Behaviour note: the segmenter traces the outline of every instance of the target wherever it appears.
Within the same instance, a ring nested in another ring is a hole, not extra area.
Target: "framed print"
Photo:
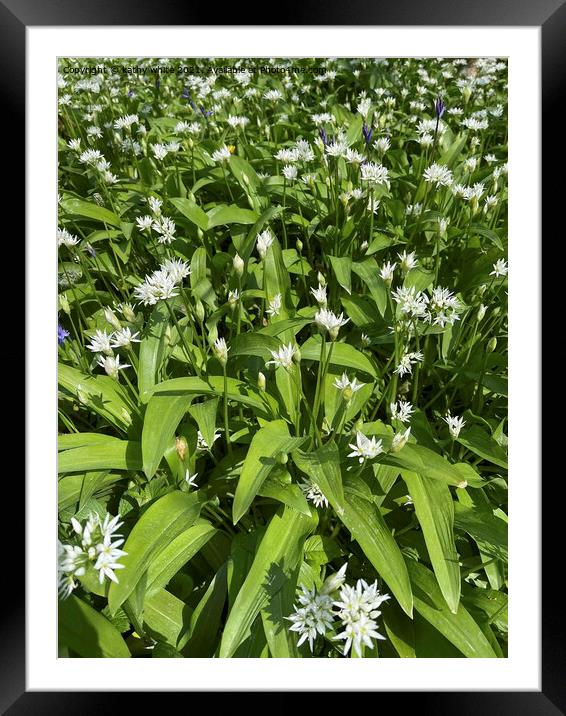
[[[346,26],[338,10],[320,27],[304,7],[295,26],[207,26],[204,17],[180,16],[169,26],[173,4],[155,19],[153,9],[139,6],[132,26],[126,8],[52,8],[2,5],[7,103],[26,115],[27,368],[26,609],[7,616],[5,708],[12,714],[39,708],[83,707],[80,691],[380,691],[420,698],[429,710],[561,712],[563,652],[550,605],[542,610],[540,390],[541,107],[549,130],[561,90],[563,7],[527,8],[512,19],[501,4],[459,12],[436,5],[399,16],[400,8],[384,9],[378,23],[355,8]]]

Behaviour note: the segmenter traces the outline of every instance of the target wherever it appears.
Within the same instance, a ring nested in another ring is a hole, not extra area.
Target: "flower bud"
[[[257,381],[258,387],[261,391],[265,392],[266,388],[266,379],[265,375],[261,372],[259,372],[258,375],[258,379]]]
[[[292,359],[294,363],[299,364],[300,364],[301,360],[301,355],[300,350],[297,346],[293,354]]]
[[[63,294],[59,294],[58,298],[60,309],[63,310],[66,314],[70,315],[70,308],[67,297]]]
[[[328,576],[325,580],[319,591],[320,594],[327,595],[339,590],[343,585],[345,581],[345,574],[347,566],[346,562],[340,569],[339,571]]]
[[[339,326],[338,326],[331,328],[329,331],[329,336],[331,340],[331,341],[335,341],[337,339],[339,331]]]
[[[410,435],[411,429],[410,427],[403,433],[400,432],[395,434],[392,443],[391,448],[391,452],[394,453],[399,452],[405,445]]]
[[[199,299],[197,299],[195,305],[195,314],[199,322],[201,323],[204,321],[205,315],[205,311],[204,307],[202,303]]]
[[[296,247],[299,254],[302,252],[303,248],[303,244],[301,240],[299,239],[297,239],[296,243]]]
[[[354,394],[354,392],[350,386],[351,385],[347,385],[342,391],[342,396],[344,400],[348,403],[352,398]]]
[[[243,259],[236,253],[233,259],[233,268],[237,275],[241,277],[243,274],[245,266]]]
[[[288,454],[284,452],[279,452],[276,457],[276,461],[280,464],[283,465],[287,464],[288,460]]]
[[[180,437],[176,437],[176,451],[180,459],[184,461],[188,451],[188,444],[186,439],[182,436]]]
[[[494,352],[497,346],[497,340],[495,336],[490,339],[490,340],[487,345],[487,351],[491,353],[492,352]]]
[[[477,319],[478,323],[482,321],[485,315],[486,311],[487,310],[485,305],[481,304],[478,310],[477,317]]]
[[[122,328],[121,324],[115,313],[108,307],[104,309],[104,315],[107,322],[111,324],[114,328],[118,330]]]
[[[124,317],[127,322],[134,323],[136,319],[136,316],[133,310],[129,305],[125,304],[122,307],[122,313]]]

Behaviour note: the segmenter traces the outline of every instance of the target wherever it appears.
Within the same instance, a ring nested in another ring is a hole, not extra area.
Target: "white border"
[[[535,426],[539,425],[539,354],[532,337],[539,335],[540,257],[540,28],[431,28],[427,27],[363,28],[305,27],[124,28],[112,27],[27,28],[27,346],[28,372],[27,439],[27,690],[267,690],[271,689],[480,690],[540,690],[540,590],[533,586],[532,577],[540,571],[540,438]],[[444,56],[509,56],[510,404],[510,563],[509,658],[505,660],[271,660],[209,659],[177,660],[125,659],[118,662],[102,659],[56,659],[55,535],[51,505],[56,504],[55,436],[56,432],[56,366],[54,278],[56,267],[54,229],[56,222],[56,56],[203,56],[240,57],[244,47],[248,56],[273,56],[431,56],[431,49]],[[524,587],[525,564],[529,569],[529,588]]]

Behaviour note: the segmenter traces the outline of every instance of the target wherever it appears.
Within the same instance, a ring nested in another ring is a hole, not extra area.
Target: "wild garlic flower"
[[[367,162],[360,165],[361,179],[363,182],[367,182],[371,186],[376,186],[381,185],[386,186],[389,190],[390,186],[390,182],[388,176],[388,169],[382,165],[371,162]]]
[[[155,159],[162,160],[166,157],[169,152],[168,147],[161,143],[151,143],[150,146]]]
[[[91,339],[91,343],[86,346],[90,351],[97,353],[104,353],[111,356],[113,353],[111,346],[111,336],[107,335],[106,330],[96,330],[94,335]]]
[[[458,439],[459,435],[462,428],[466,423],[461,417],[453,416],[452,417],[449,411],[446,416],[442,419],[447,423],[449,430],[450,436],[454,439]]]
[[[207,443],[205,439],[200,430],[197,430],[197,440],[196,451],[204,451],[209,450],[213,446]],[[215,432],[213,436],[212,445],[220,436],[220,432]]]
[[[257,249],[261,259],[265,259],[269,248],[272,244],[274,240],[274,236],[269,229],[267,229],[257,235]]]
[[[284,345],[277,351],[269,351],[272,354],[273,360],[266,362],[266,365],[274,365],[277,367],[283,367],[287,369],[291,368],[294,358],[298,351],[297,346],[290,343],[288,345]]]
[[[373,459],[383,452],[382,439],[377,440],[375,436],[370,439],[361,432],[357,430],[356,437],[356,444],[348,444],[352,451],[347,457],[357,457],[361,465],[366,459]]]
[[[435,184],[436,188],[443,186],[450,186],[453,181],[452,171],[444,165],[434,163],[424,171],[423,176],[426,182]]]
[[[212,157],[213,161],[217,163],[221,163],[225,162],[229,160],[231,156],[230,150],[227,145],[223,145],[222,147],[212,153]]]
[[[122,524],[120,520],[120,515],[113,517],[107,512],[103,521],[97,513],[91,513],[84,524],[73,517],[71,522],[74,533],[71,544],[59,544],[58,569],[59,594],[62,599],[67,598],[75,588],[76,584],[74,578],[82,576],[89,570],[93,570],[98,573],[98,580],[101,585],[106,578],[113,582],[118,583],[115,571],[125,567],[118,561],[128,553],[120,549],[125,540],[116,532]]]
[[[151,215],[147,215],[136,217],[136,223],[138,228],[142,231],[150,229],[153,225],[154,219]]]
[[[213,349],[216,356],[221,365],[225,366],[227,362],[228,358],[228,353],[229,349],[224,338],[218,338],[213,345]]]
[[[282,304],[282,297],[280,293],[278,293],[270,300],[266,312],[271,316],[279,316]]]
[[[392,419],[396,419],[404,423],[409,422],[411,414],[415,411],[411,403],[407,401],[399,400],[401,401],[390,403],[391,417]]]
[[[315,588],[309,591],[306,587],[301,586],[301,592],[298,598],[298,605],[294,605],[294,614],[285,618],[294,623],[289,629],[299,634],[298,647],[307,639],[312,653],[314,646],[314,642],[318,634],[324,636],[327,631],[332,629],[334,614],[332,608],[332,598],[327,594],[317,594]]]
[[[196,482],[196,478],[198,477],[198,473],[195,473],[195,474],[191,476],[188,469],[187,468],[185,475],[185,480],[188,486],[198,488],[198,486]]]
[[[307,480],[299,485],[307,500],[311,502],[317,507],[328,507],[328,501],[316,483],[311,480]]]
[[[108,376],[112,378],[117,379],[119,374],[119,371],[128,367],[131,367],[130,364],[121,364],[119,355],[113,356],[104,356],[100,355],[97,361],[98,365],[104,369]]]
[[[400,261],[400,265],[403,272],[406,273],[413,268],[417,266],[418,262],[415,258],[415,252],[408,253],[404,250],[402,254],[397,254]]]
[[[381,267],[379,274],[382,279],[383,280],[388,283],[391,283],[393,279],[395,269],[397,264],[388,262]]]
[[[139,123],[139,116],[136,114],[129,114],[118,118],[114,123],[114,128],[119,130],[120,129],[125,129],[130,130],[133,124]]]
[[[172,279],[176,284],[180,284],[184,279],[190,275],[191,269],[188,262],[178,258],[174,258],[172,259],[167,259],[161,264],[160,269],[168,273]]]
[[[140,303],[146,305],[155,305],[158,301],[173,298],[179,295],[176,291],[176,282],[173,276],[167,270],[161,269],[146,277],[143,283],[134,288],[134,294]]]
[[[401,377],[406,374],[412,374],[412,366],[418,362],[422,362],[424,358],[423,354],[419,351],[420,352],[408,352],[404,354],[401,358],[399,363],[396,367],[394,371],[396,373]]]
[[[345,640],[343,655],[346,655],[352,647],[357,656],[362,656],[362,644],[370,649],[374,647],[373,639],[386,639],[377,630],[376,619],[380,616],[381,612],[379,608],[383,602],[389,599],[389,595],[379,593],[377,582],[370,585],[363,579],[359,579],[355,587],[346,585],[342,586],[338,600],[333,603],[338,611],[336,615],[342,622],[343,630],[334,637],[335,640]]]
[[[503,259],[498,259],[493,265],[493,271],[488,275],[494,275],[495,277],[506,276],[508,273],[508,267],[507,262]]]
[[[377,139],[373,144],[374,149],[380,154],[384,154],[391,148],[391,143],[389,137],[385,136]]]
[[[175,238],[176,228],[175,224],[171,218],[163,216],[160,216],[153,221],[152,228],[159,234],[158,243],[163,244],[170,244]]]
[[[412,318],[423,318],[426,314],[428,303],[427,296],[422,292],[416,291],[415,286],[409,287],[399,287],[391,293],[393,299],[400,307],[402,313]]]
[[[64,228],[57,228],[57,240],[58,246],[64,245],[68,247],[74,246],[78,244],[79,240],[76,236],[72,235],[69,231]]]
[[[344,372],[340,378],[336,378],[332,385],[342,392],[343,397],[346,401],[350,401],[354,394],[362,388],[366,384],[359,383],[355,377],[350,381],[346,372]]]
[[[325,308],[321,308],[315,315],[315,321],[319,327],[328,331],[332,341],[336,340],[340,328],[348,323],[350,319],[344,319],[343,312],[338,317],[331,311]]]
[[[326,307],[327,303],[327,288],[325,284],[324,286],[319,283],[318,288],[311,288],[310,291],[313,295],[320,307]]]
[[[344,135],[339,135],[337,138],[325,145],[325,150],[329,156],[340,157],[345,157],[348,151],[348,146]]]
[[[139,336],[139,332],[132,334],[130,327],[124,327],[112,333],[112,340],[111,344],[113,348],[126,347],[130,347],[131,343],[136,342],[140,342],[140,339],[136,337]]]
[[[263,98],[269,101],[275,102],[279,100],[284,96],[282,94],[279,90],[275,89],[271,89],[273,90],[268,90],[263,94]]]
[[[427,301],[427,310],[425,313],[425,320],[433,324],[444,328],[445,325],[453,325],[455,321],[460,319],[458,313],[462,307],[458,298],[446,288],[439,287],[435,287],[432,292],[432,296]]]
[[[400,431],[396,433],[393,438],[391,448],[391,452],[395,453],[399,451],[404,447],[407,442],[411,432],[411,428],[409,426],[404,432]]]
[[[287,165],[282,168],[282,173],[286,180],[290,181],[294,181],[298,176],[298,172],[297,167],[291,165]]]
[[[147,200],[149,206],[152,213],[156,216],[160,216],[161,212],[161,208],[163,203],[161,199],[153,196],[149,196]]]

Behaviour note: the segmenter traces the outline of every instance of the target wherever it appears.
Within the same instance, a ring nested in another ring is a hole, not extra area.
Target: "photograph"
[[[57,149],[57,267],[50,268],[58,323],[48,328],[57,354],[57,517],[58,558],[51,571],[58,584],[58,658],[508,659],[508,270],[508,183],[508,57],[377,56],[373,57],[57,57],[57,119],[52,128]]]

